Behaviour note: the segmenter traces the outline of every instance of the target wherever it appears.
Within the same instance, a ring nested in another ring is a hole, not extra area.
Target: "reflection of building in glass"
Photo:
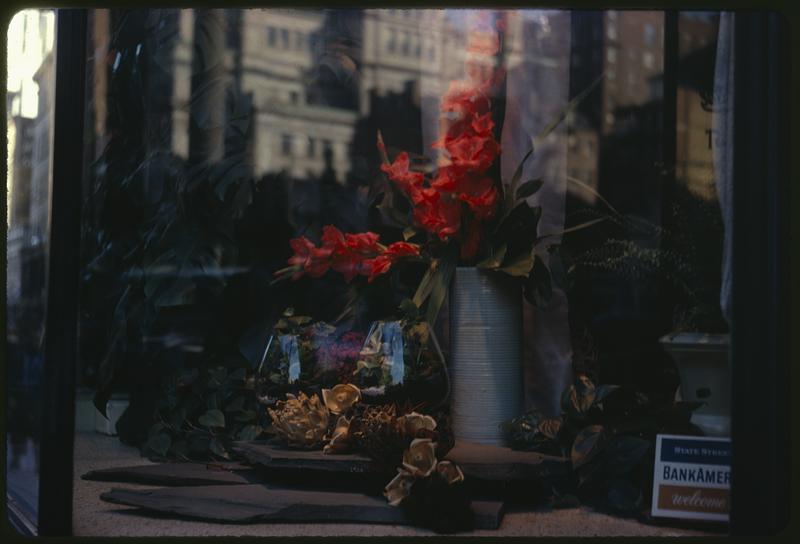
[[[54,88],[53,44],[54,30],[54,15],[52,11],[26,10],[16,15],[10,24],[8,33],[9,69],[7,88],[8,170],[7,179],[8,203],[7,272],[7,295],[11,330],[16,328],[16,320],[43,318],[41,300],[45,282],[45,252],[49,212],[50,155],[51,139],[50,113],[52,108]]]
[[[461,77],[465,55],[463,31],[447,23],[442,10],[346,10],[324,11],[270,9],[242,11],[238,26],[229,22],[227,47],[223,56],[226,78],[235,72],[238,61],[240,92],[251,97],[255,115],[252,147],[255,176],[284,171],[297,180],[320,176],[326,167],[326,156],[330,151],[332,167],[338,183],[344,183],[351,169],[351,145],[357,120],[370,115],[371,95],[384,96],[404,93],[409,82],[413,82],[417,102],[421,87],[427,95],[441,96],[450,80]],[[172,149],[179,156],[188,157],[190,145],[190,106],[193,100],[192,76],[197,74],[193,62],[197,50],[195,10],[181,10],[178,19],[178,38],[174,50]]]
[[[598,190],[597,177],[588,173],[600,169],[599,137],[616,131],[631,123],[636,124],[636,106],[661,99],[661,89],[656,78],[663,70],[663,13],[654,11],[621,11],[610,10],[602,12],[574,12],[572,18],[571,96],[575,96],[602,74],[605,76],[598,89],[581,104],[570,142],[569,174]],[[589,197],[589,192],[574,186],[569,186],[572,192],[586,202],[593,203],[594,199]]]
[[[676,180],[686,185],[692,194],[707,200],[716,200],[713,164],[712,103],[717,26],[717,19],[701,13],[686,12],[679,15],[679,53],[676,132]]]
[[[191,161],[194,124],[228,123],[238,113],[248,118],[247,149],[241,160],[251,163],[253,177],[284,172],[295,181],[318,179],[330,167],[338,184],[367,181],[361,155],[369,155],[374,144],[374,133],[366,139],[355,132],[372,124],[361,121],[374,117],[373,107],[383,98],[401,99],[403,111],[428,112],[437,119],[424,119],[422,125],[436,128],[439,113],[435,103],[445,93],[450,81],[463,78],[467,55],[467,26],[460,11],[406,9],[346,10],[156,10],[145,24],[165,37],[159,50],[146,52],[171,73],[172,82],[164,86],[171,96],[168,144],[175,155]],[[507,69],[533,70],[546,82],[549,72],[568,61],[567,53],[554,41],[556,19],[568,22],[568,13],[551,14],[544,18],[527,17],[511,11],[506,18]],[[115,64],[113,53],[94,56],[95,130],[100,136],[106,109],[102,63]],[[101,48],[108,40],[108,29],[115,25],[101,9],[93,17],[95,46]],[[211,139],[202,156],[213,163],[231,152],[223,138]],[[551,101],[538,86],[530,92],[529,110],[535,112]],[[227,102],[245,100],[250,105],[239,112]],[[406,124],[418,126],[418,119],[407,119]],[[102,149],[102,138],[98,138],[97,150]],[[419,108],[427,100],[432,107]]]

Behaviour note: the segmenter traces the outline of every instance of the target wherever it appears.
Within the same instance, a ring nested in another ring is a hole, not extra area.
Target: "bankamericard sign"
[[[726,438],[697,437],[668,435],[657,435],[652,512],[652,516],[663,517],[720,521],[728,521],[730,508],[731,452],[730,440]]]

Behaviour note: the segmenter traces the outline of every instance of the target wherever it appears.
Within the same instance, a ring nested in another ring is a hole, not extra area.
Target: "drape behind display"
[[[506,53],[503,67],[506,71],[505,97],[505,112],[501,137],[501,178],[507,182],[531,146],[534,138],[564,107],[569,99],[570,13],[536,10],[510,10],[490,13],[484,10],[445,10],[445,17],[456,28],[465,28],[467,32],[482,32],[492,27],[499,27],[504,34]],[[559,414],[559,395],[570,379],[572,354],[569,331],[567,299],[564,292],[555,288],[550,304],[543,310],[524,302],[524,383],[526,408],[535,408],[551,415]],[[539,226],[539,233],[559,232],[565,226],[566,164],[565,125],[561,125],[544,142],[538,142],[532,160],[526,161],[522,180],[541,178],[545,182],[543,188],[530,198],[544,210]],[[421,107],[424,148],[429,160],[436,161],[435,151],[429,145],[438,138],[440,97],[446,90],[450,80],[464,77],[465,66],[451,67],[448,72],[420,80],[423,98]],[[538,256],[548,262],[548,255],[544,252]],[[554,237],[553,243],[559,243],[560,238]]]
[[[720,303],[723,315],[730,324],[731,316],[732,263],[731,259],[733,211],[733,145],[734,123],[733,109],[734,91],[734,13],[727,12],[720,15],[719,31],[715,64],[713,130],[715,135],[714,160],[715,181],[724,227],[723,253],[721,275]]]

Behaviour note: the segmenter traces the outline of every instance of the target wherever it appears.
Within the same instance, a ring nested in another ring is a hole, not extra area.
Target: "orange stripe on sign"
[[[725,514],[729,512],[730,489],[715,489],[679,486],[662,485],[659,490],[658,505],[659,509],[696,512],[703,513],[716,513]]]

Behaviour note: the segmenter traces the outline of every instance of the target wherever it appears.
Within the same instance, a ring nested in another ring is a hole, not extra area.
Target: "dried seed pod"
[[[275,409],[269,409],[268,411],[278,436],[291,447],[306,449],[314,449],[323,445],[329,423],[329,411],[322,403],[317,395],[307,396],[302,392],[297,395],[286,394],[287,400],[277,402]]]

